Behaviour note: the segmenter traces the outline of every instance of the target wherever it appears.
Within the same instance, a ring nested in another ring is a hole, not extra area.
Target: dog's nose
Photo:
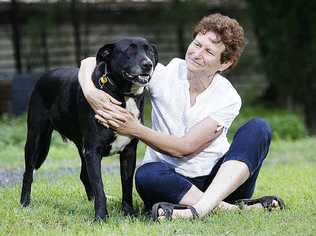
[[[148,60],[144,60],[141,64],[142,69],[147,70],[145,71],[149,71],[152,67],[153,66],[152,62]]]

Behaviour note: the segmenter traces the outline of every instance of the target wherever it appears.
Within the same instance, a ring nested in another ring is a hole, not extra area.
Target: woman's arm
[[[218,130],[217,122],[216,122],[210,118],[208,118],[203,121],[190,129],[190,131],[183,136],[179,137],[173,135],[169,135],[158,132],[140,124],[132,135],[140,139],[148,145],[155,149],[168,154],[172,156],[179,157],[183,157],[197,153],[201,152],[205,148],[215,139],[221,134],[222,128]]]
[[[181,137],[161,133],[144,126],[139,121],[126,111],[126,112],[116,115],[116,119],[108,121],[107,122],[111,127],[119,132],[119,133],[129,135],[136,137],[140,139],[148,145],[155,149],[159,151],[175,157],[183,157],[197,153],[201,151],[205,148],[215,139],[222,133],[222,126],[219,126],[217,122],[210,118],[205,119],[190,129],[188,133]],[[98,111],[96,117],[101,123],[106,122],[104,118],[104,114],[102,111]]]
[[[81,61],[81,65],[78,74],[78,79],[84,95],[87,101],[91,107],[94,111],[101,110],[107,113],[107,119],[112,119],[111,112],[118,110],[122,110],[123,109],[119,106],[121,103],[103,91],[96,88],[92,81],[91,77],[93,72],[96,65],[96,57],[89,57]]]
[[[96,88],[93,83],[91,79],[92,74],[94,69],[96,65],[96,58],[94,57],[89,57],[87,58],[82,60],[81,63],[79,70],[78,75],[79,82],[85,96],[85,97],[89,97],[89,96]]]

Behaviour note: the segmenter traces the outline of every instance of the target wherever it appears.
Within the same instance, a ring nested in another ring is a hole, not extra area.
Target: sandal
[[[253,205],[259,203],[261,204],[263,208],[268,210],[271,211],[271,210],[276,207],[272,205],[274,200],[277,201],[278,205],[278,208],[279,206],[280,210],[283,210],[285,207],[284,201],[280,198],[275,196],[265,196],[260,198],[254,199],[242,199],[235,201],[235,203],[234,204],[239,206],[240,209],[243,209],[245,205],[248,206]]]
[[[159,217],[164,215],[167,220],[172,220],[172,216],[173,212],[174,209],[178,210],[182,210],[187,209],[191,210],[191,214],[192,212],[193,219],[198,218],[199,218],[199,216],[195,208],[191,206],[187,205],[176,204],[165,202],[159,202],[155,204],[154,204],[152,208],[152,212],[151,215],[153,220],[155,221],[159,221]],[[159,209],[161,209],[163,210],[163,214],[161,215],[159,215]]]

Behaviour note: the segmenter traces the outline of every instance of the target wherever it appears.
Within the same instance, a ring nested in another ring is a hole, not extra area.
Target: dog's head
[[[97,69],[102,75],[102,71],[106,70],[109,75],[119,87],[126,90],[127,87],[133,85],[140,87],[147,85],[150,80],[155,67],[158,62],[158,54],[156,46],[150,43],[144,38],[125,38],[114,43],[105,45],[98,51],[96,59],[97,63]]]

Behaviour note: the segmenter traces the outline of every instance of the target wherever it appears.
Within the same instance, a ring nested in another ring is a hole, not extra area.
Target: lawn
[[[260,210],[228,212],[216,211],[207,217],[193,221],[189,220],[178,220],[173,222],[153,223],[142,211],[142,203],[136,192],[134,192],[134,205],[138,215],[134,218],[124,217],[120,211],[121,191],[117,156],[110,157],[103,160],[103,177],[105,188],[108,198],[108,208],[110,217],[106,223],[93,223],[94,214],[93,203],[87,201],[82,184],[79,179],[80,163],[77,152],[71,143],[63,144],[58,134],[54,134],[53,141],[47,160],[40,170],[36,172],[32,192],[32,200],[31,207],[23,208],[19,205],[21,178],[24,166],[23,149],[25,134],[25,117],[16,119],[2,118],[0,125],[0,176],[6,176],[6,180],[0,180],[0,235],[57,235],[61,234],[70,235],[316,235],[316,208],[315,204],[316,194],[316,138],[310,137],[302,138],[295,141],[279,139],[273,142],[270,151],[257,182],[255,196],[270,195],[277,195],[283,198],[287,206],[286,210],[277,212],[267,212]],[[139,161],[143,155],[146,146],[140,144],[138,152]]]

